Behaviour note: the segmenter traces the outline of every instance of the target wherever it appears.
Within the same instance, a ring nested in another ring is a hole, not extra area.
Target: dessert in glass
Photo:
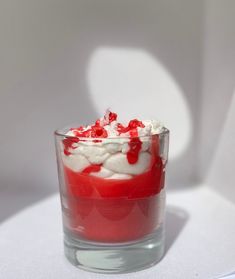
[[[165,174],[168,153],[169,131],[157,121],[151,120],[141,121],[135,118],[125,124],[118,122],[116,113],[108,111],[92,125],[61,128],[55,132],[57,158],[64,232],[64,248],[67,259],[74,265],[86,270],[104,273],[121,273],[139,270],[151,266],[160,260],[164,252],[164,246]]]

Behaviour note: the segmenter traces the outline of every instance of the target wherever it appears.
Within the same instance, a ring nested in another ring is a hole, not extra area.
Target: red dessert
[[[67,200],[69,212],[65,217],[66,228],[71,233],[85,240],[89,240],[101,242],[118,242],[133,241],[144,237],[153,232],[159,224],[160,220],[160,212],[161,202],[160,193],[164,185],[164,165],[159,153],[159,135],[150,135],[148,139],[149,143],[149,148],[146,152],[151,155],[148,166],[144,172],[133,175],[129,179],[121,178],[117,179],[110,177],[101,177],[95,176],[104,168],[104,163],[91,164],[79,171],[69,168],[65,163],[64,167],[65,181],[67,193]],[[96,145],[104,138],[109,137],[105,127],[117,119],[117,115],[111,112],[101,120],[97,120],[94,126],[88,127],[81,127],[72,129],[74,136],[69,136],[63,140],[64,156],[70,156],[73,149],[77,148],[76,144],[86,139],[83,138],[94,138],[92,144]],[[136,119],[133,119],[127,126],[117,123],[116,130],[120,136],[129,133],[128,150],[126,153],[126,159],[130,165],[135,165],[138,161],[142,146],[141,138],[138,135],[138,128],[145,128],[144,124]]]

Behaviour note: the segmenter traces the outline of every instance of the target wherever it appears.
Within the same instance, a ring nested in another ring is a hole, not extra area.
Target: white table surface
[[[78,278],[87,279],[118,278],[129,279],[184,278],[200,278],[204,279],[217,278],[224,275],[233,273],[235,269],[235,206],[214,192],[204,185],[192,189],[167,193],[167,217],[166,253],[162,261],[153,267],[139,272],[119,275],[106,275],[90,273],[77,269],[66,260],[63,253],[62,229],[59,198],[57,194],[26,209],[4,222],[0,227],[0,279],[7,279],[73,279]]]

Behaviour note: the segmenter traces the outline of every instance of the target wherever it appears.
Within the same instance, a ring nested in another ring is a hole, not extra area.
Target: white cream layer
[[[113,138],[102,139],[102,142],[97,142],[95,143],[91,140],[84,142],[73,143],[73,147],[68,150],[71,154],[67,156],[63,151],[64,147],[61,143],[61,148],[62,160],[67,167],[76,172],[80,172],[87,167],[93,164],[102,164],[101,170],[98,172],[93,172],[89,174],[91,175],[109,179],[129,179],[134,175],[141,174],[149,169],[151,162],[151,157],[149,149],[150,145],[150,141],[148,136],[162,132],[163,127],[159,122],[151,120],[142,121],[145,126],[144,128],[138,128],[138,133],[142,142],[142,144],[138,160],[135,164],[129,164],[126,154],[129,150],[129,133],[121,134],[121,136],[117,136],[116,127],[116,120],[104,127],[108,132],[108,136]],[[69,131],[66,135],[74,136],[73,132]]]

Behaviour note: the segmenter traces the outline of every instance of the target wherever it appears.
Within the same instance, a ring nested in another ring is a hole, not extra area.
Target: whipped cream
[[[148,170],[151,164],[151,154],[150,145],[151,141],[149,136],[159,134],[164,128],[160,122],[153,120],[148,120],[140,121],[136,119],[131,120],[128,125],[121,124],[117,120],[117,115],[107,110],[104,116],[96,121],[94,125],[82,126],[76,128],[72,128],[65,134],[69,138],[65,138],[61,144],[61,149],[62,159],[65,166],[76,172],[81,172],[91,165],[99,165],[100,167],[99,171],[91,172],[88,175],[111,179],[129,179]]]

